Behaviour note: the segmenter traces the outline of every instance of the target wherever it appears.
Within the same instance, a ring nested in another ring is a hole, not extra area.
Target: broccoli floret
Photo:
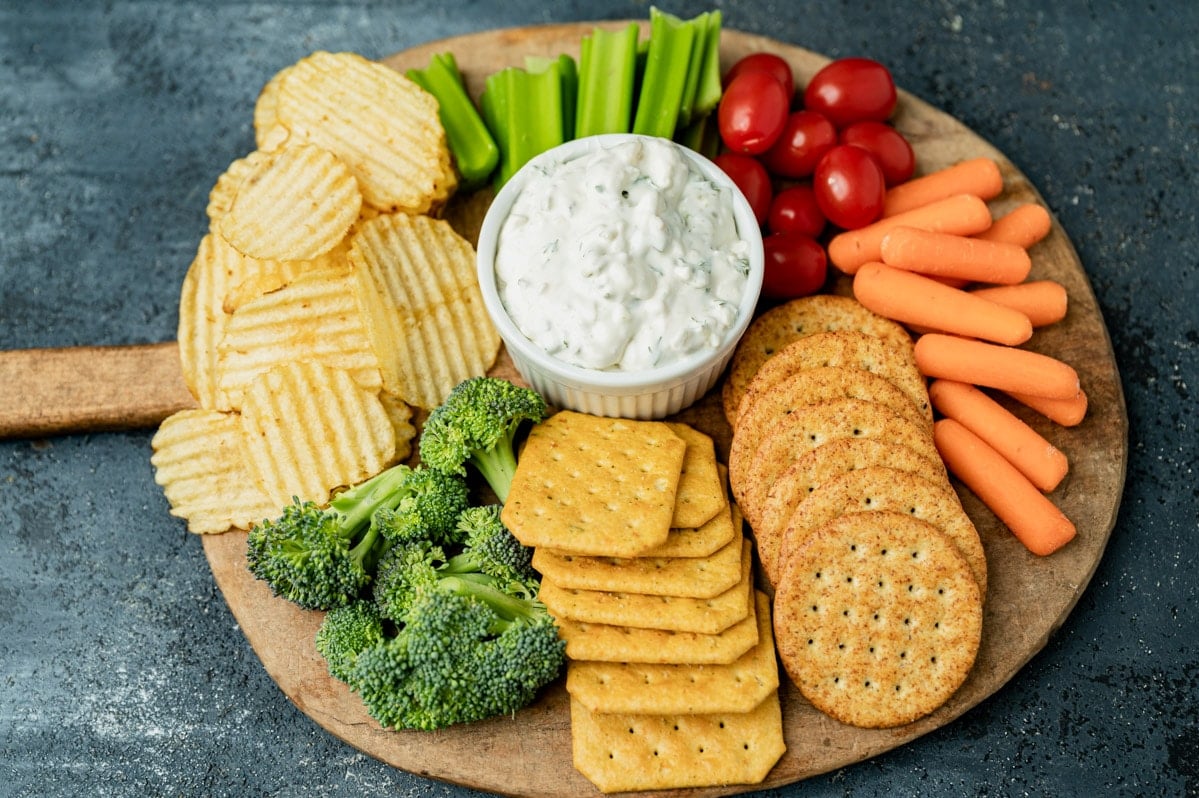
[[[405,494],[394,508],[386,507],[375,512],[373,521],[379,528],[380,533],[391,543],[405,543],[417,540],[429,540],[440,543],[450,543],[459,541],[458,517],[469,506],[469,490],[464,476],[419,466],[410,472],[404,483]]]
[[[315,637],[315,648],[326,659],[330,675],[345,682],[359,652],[380,644],[385,640],[383,620],[376,605],[369,600],[359,600],[328,611]]]
[[[514,712],[532,702],[540,688],[558,676],[564,661],[564,644],[544,606],[530,599],[515,618],[502,620],[486,599],[445,589],[420,589],[397,636],[358,653],[345,681],[362,699],[370,715],[385,727],[431,730]]]
[[[454,558],[462,566],[472,566],[467,570],[477,570],[497,578],[528,583],[538,578],[531,565],[533,550],[521,544],[501,521],[502,504],[470,507],[459,515],[457,526],[465,550]]]
[[[442,404],[434,409],[425,423],[420,443],[420,458],[425,464],[445,472],[465,475],[468,462],[481,474],[501,502],[506,500],[516,467],[514,440],[522,422],[541,422],[549,414],[545,401],[537,392],[498,378],[474,377],[459,383]]]
[[[247,557],[250,572],[270,585],[273,592],[307,609],[328,609],[343,606],[357,598],[370,582],[380,558],[393,545],[388,533],[400,525],[456,529],[456,524],[447,522],[451,514],[455,519],[466,502],[465,480],[451,475],[430,476],[425,469],[413,469],[401,463],[335,496],[324,509],[312,501],[294,501],[278,518],[255,525],[249,533]],[[391,523],[374,523],[374,518],[390,513]]]
[[[468,508],[460,514],[457,526],[462,544],[452,556],[447,554],[446,548],[430,540],[418,540],[392,547],[381,559],[372,589],[375,600],[384,616],[397,622],[403,622],[417,592],[426,587],[441,587],[462,592],[461,583],[470,583],[472,589],[478,591],[490,590],[487,600],[497,608],[503,606],[509,593],[523,600],[537,595],[537,575],[531,565],[532,550],[520,544],[500,520],[501,505],[486,505]]]

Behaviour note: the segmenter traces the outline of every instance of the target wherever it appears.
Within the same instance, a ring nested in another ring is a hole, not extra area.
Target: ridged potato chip
[[[367,272],[383,296],[384,309],[366,317],[381,363],[386,388],[416,407],[430,409],[441,403],[453,387],[466,378],[484,374],[494,363],[500,347],[500,337],[485,309],[475,273],[475,249],[443,221],[424,216],[386,214],[362,223],[353,237],[348,258],[355,269]]]
[[[218,224],[220,234],[241,252],[258,259],[309,260],[327,252],[342,240],[358,216],[362,201],[357,181],[346,164],[330,151],[316,145],[286,146],[271,153],[259,161],[239,185],[231,205]]]
[[[336,487],[355,485],[396,462],[395,429],[376,393],[359,387],[347,371],[309,362],[288,362],[260,375],[248,385],[241,415],[244,452],[264,493],[280,508],[291,502],[293,497],[324,504]]]
[[[344,240],[330,251],[312,260],[303,261],[283,260],[261,260],[244,257],[244,268],[235,276],[224,297],[223,308],[227,313],[232,313],[248,302],[288,286],[308,273],[326,271],[333,273],[339,271],[348,271],[348,240]]]
[[[201,409],[190,409],[176,412],[162,422],[152,440],[151,463],[155,469],[155,482],[163,487],[172,515],[186,519],[189,531],[200,534],[223,533],[232,528],[247,529],[254,523],[277,514],[278,506],[266,497],[243,460],[240,419],[236,415]]]
[[[216,235],[210,233],[202,239],[182,284],[177,332],[183,376],[186,385],[201,407],[216,410],[218,403],[217,344],[223,337],[230,317],[223,309],[223,302],[229,287],[244,269],[244,257]]]
[[[294,64],[282,78],[275,106],[276,119],[289,133],[288,144],[312,143],[332,151],[347,164],[357,179],[366,203],[385,212],[425,213],[440,208],[458,185],[435,98],[395,70],[353,53],[316,52]]]
[[[244,180],[269,158],[269,153],[262,150],[256,150],[243,157],[234,160],[217,179],[210,192],[206,212],[210,222],[210,229],[215,230],[217,225],[231,207],[239,189]]]
[[[283,78],[291,71],[291,65],[274,74],[263,87],[256,100],[253,112],[253,123],[256,145],[261,150],[270,151],[282,145],[288,137],[288,130],[279,123],[277,112],[278,97]]]
[[[239,409],[247,386],[259,375],[275,367],[291,362],[309,360],[347,371],[359,386],[375,392],[382,387],[379,358],[368,334],[361,305],[380,302],[379,296],[367,282],[370,278],[358,270],[327,269],[305,273],[287,286],[247,302],[230,315],[224,336],[218,346],[218,404],[221,409]]]

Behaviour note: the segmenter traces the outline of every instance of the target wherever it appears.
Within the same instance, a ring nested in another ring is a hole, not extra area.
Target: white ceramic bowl
[[[638,419],[654,419],[671,415],[693,404],[714,386],[732,356],[734,348],[750,322],[761,291],[764,265],[760,228],[746,199],[722,170],[708,159],[680,145],[679,150],[711,181],[729,188],[734,205],[733,212],[739,234],[749,242],[749,274],[735,321],[717,348],[692,354],[682,360],[646,370],[632,371],[590,369],[570,364],[545,352],[519,330],[508,314],[498,292],[494,264],[501,228],[518,194],[539,162],[567,160],[635,138],[635,134],[606,134],[573,140],[536,157],[510,178],[492,202],[481,228],[477,249],[478,276],[485,305],[519,373],[555,407],[597,415]]]

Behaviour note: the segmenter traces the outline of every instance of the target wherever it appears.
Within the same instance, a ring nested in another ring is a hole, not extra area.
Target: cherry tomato
[[[897,91],[890,71],[879,62],[867,58],[853,57],[832,61],[815,74],[805,89],[803,98],[805,107],[826,114],[839,129],[861,120],[885,121],[891,116],[897,101]]]
[[[831,121],[820,113],[807,110],[800,110],[789,114],[782,132],[762,158],[771,172],[779,176],[796,179],[810,176],[824,153],[837,143],[837,132]]]
[[[837,145],[828,151],[817,166],[813,179],[813,187],[819,207],[829,221],[844,229],[854,229],[873,222],[880,216],[883,207],[885,181],[881,167],[868,151],[854,145]]]
[[[899,131],[887,123],[868,120],[854,123],[844,128],[840,135],[840,142],[844,144],[853,144],[869,151],[875,158],[882,170],[887,185],[892,186],[908,180],[915,171],[915,156],[911,145]]]
[[[794,80],[791,68],[787,61],[781,57],[772,53],[756,52],[745,56],[736,62],[725,75],[722,82],[725,88],[742,72],[755,71],[762,71],[774,75],[785,88],[788,99],[794,94]]]
[[[824,231],[826,219],[817,202],[814,191],[809,184],[800,184],[778,191],[771,203],[767,218],[767,228],[772,233],[795,233],[816,238]]]
[[[718,128],[725,145],[734,152],[755,155],[766,151],[780,135],[788,116],[790,96],[778,80],[767,72],[747,71],[737,76],[725,90],[718,108]]]
[[[768,213],[773,193],[773,189],[770,177],[764,165],[753,157],[736,153],[723,153],[714,158],[714,163],[728,175],[741,191],[747,200],[759,224],[764,224]]]
[[[827,256],[824,248],[813,238],[794,233],[773,233],[763,238],[765,264],[762,293],[768,298],[787,299],[809,295],[817,292],[823,287],[827,273]]]

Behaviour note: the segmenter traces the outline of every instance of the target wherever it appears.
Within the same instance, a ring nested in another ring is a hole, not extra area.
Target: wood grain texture
[[[183,380],[176,342],[143,345],[14,350],[0,353],[0,438],[33,437],[70,433],[154,427],[172,412],[196,405]]]
[[[1065,231],[1055,222],[1050,236],[1033,248],[1033,279],[1052,278],[1069,291],[1070,307],[1066,320],[1037,332],[1028,347],[1062,358],[1077,368],[1090,400],[1089,416],[1076,428],[1057,427],[1015,403],[1008,405],[1070,457],[1071,472],[1051,496],[1078,527],[1078,538],[1048,559],[1030,555],[973,495],[959,487],[965,505],[981,534],[988,559],[990,585],[979,656],[969,679],[947,704],[931,715],[898,730],[863,730],[841,724],[814,710],[785,679],[782,694],[787,752],[762,785],[670,792],[682,796],[718,796],[783,785],[873,757],[951,722],[1001,688],[1064,623],[1099,564],[1115,521],[1125,478],[1128,426],[1119,378],[1107,331],[1085,271]],[[409,772],[496,793],[530,796],[586,796],[599,794],[571,765],[569,703],[561,683],[515,716],[429,733],[383,731],[365,712],[358,698],[329,676],[311,641],[321,617],[275,598],[245,568],[245,534],[205,536],[203,547],[224,597],[266,670],[293,702],[322,727],[358,749]],[[174,410],[191,404],[180,376],[174,343],[139,347],[111,347],[0,353],[0,436],[152,426]],[[434,52],[453,51],[472,91],[477,95],[487,74],[531,55],[577,54],[579,38],[594,26],[588,23],[490,31],[426,44],[386,59],[398,69],[424,65]],[[998,214],[1023,201],[1044,201],[1024,175],[999,151],[956,120],[915,97],[903,92],[894,122],[914,145],[922,173],[981,154],[999,161],[1008,188],[991,206]],[[766,38],[726,30],[721,43],[724,67],[753,50],[779,53],[791,63],[800,86],[827,60],[818,54]],[[721,458],[727,457],[731,434],[721,412],[718,388],[679,417],[714,436]],[[505,356],[494,373],[517,377]]]

